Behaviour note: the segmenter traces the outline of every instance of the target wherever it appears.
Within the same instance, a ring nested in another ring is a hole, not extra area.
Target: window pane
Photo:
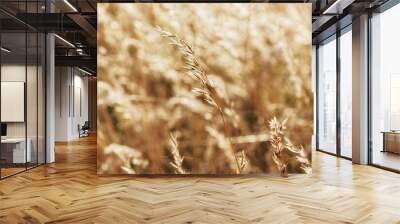
[[[341,155],[347,157],[352,158],[352,34],[351,30],[341,35],[340,40],[340,70],[341,68],[340,77],[340,109],[341,131]]]
[[[333,153],[336,153],[336,41],[334,37],[333,40],[319,46],[318,51],[318,121],[318,148],[321,150]]]
[[[380,14],[376,14],[372,19],[372,78],[371,82],[372,88],[372,98],[371,102],[372,106],[371,116],[372,120],[372,163],[393,169],[400,170],[400,113],[399,109],[400,83],[400,65],[398,56],[400,51],[400,32],[397,27],[400,20],[400,5],[397,5],[392,8]]]

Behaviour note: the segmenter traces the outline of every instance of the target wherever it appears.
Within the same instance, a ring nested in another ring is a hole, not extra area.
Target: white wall
[[[70,141],[79,138],[78,125],[83,125],[85,121],[88,121],[88,78],[81,72],[78,69],[70,67],[56,67],[56,76],[55,107],[55,141]]]
[[[26,83],[25,77],[26,73],[26,69],[25,65],[11,64],[1,65],[1,81],[6,82],[13,81],[24,82]],[[7,137],[25,137],[25,122],[7,122]],[[28,88],[27,96],[36,98],[36,89]],[[36,121],[36,113],[28,113],[28,122]],[[29,75],[33,70],[36,74],[36,67],[28,66],[27,69]],[[34,80],[29,80],[29,85],[36,85],[36,82],[30,83]],[[27,99],[27,103],[30,103],[34,101],[33,99]],[[36,101],[35,104],[29,105],[32,107],[34,106],[36,109]],[[28,124],[28,128],[33,126],[33,124]],[[0,108],[3,110],[7,110],[7,108]],[[30,133],[28,130],[28,137],[30,137],[29,134]],[[28,91],[32,89],[32,92]]]
[[[74,106],[71,108],[72,114],[71,127],[72,127],[71,131],[71,135],[75,138],[79,137],[78,126],[78,124],[82,126],[86,120],[87,122],[88,120],[88,79],[87,77],[83,77],[81,73],[76,74],[76,70],[75,70],[73,86],[74,86],[73,91],[74,96],[70,96],[75,100],[70,104]]]
[[[1,81],[18,81],[25,82],[25,75],[26,73],[25,68],[26,70],[25,65],[20,65],[16,64],[12,65],[8,65],[2,65],[1,68]],[[18,122],[14,123],[7,123],[7,137],[25,137],[25,123],[23,122]],[[7,108],[2,108],[0,109],[4,110]]]
[[[69,107],[68,102],[69,98],[68,94],[68,90],[70,82],[69,72],[69,68],[65,67],[56,67],[55,70],[55,141],[68,141],[68,121],[69,113],[68,109]]]

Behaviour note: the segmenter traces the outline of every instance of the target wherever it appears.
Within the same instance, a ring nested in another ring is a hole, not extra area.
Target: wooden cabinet
[[[383,152],[390,152],[400,154],[400,132],[382,132],[383,134]]]

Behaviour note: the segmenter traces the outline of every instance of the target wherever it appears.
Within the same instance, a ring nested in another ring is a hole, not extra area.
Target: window
[[[342,31],[340,38],[340,123],[340,154],[345,157],[352,158],[352,38],[351,25]]]
[[[371,37],[372,43],[371,54],[371,64],[372,68],[371,75],[371,96],[370,100],[371,108],[370,114],[371,124],[371,138],[372,142],[371,155],[371,162],[376,165],[396,170],[400,170],[400,82],[400,65],[399,61],[400,43],[400,31],[397,27],[400,20],[400,5],[397,5],[379,14],[375,14],[371,19]]]
[[[336,83],[336,78],[337,74],[336,69],[336,36],[331,37],[324,43],[320,44],[318,50],[318,120],[318,149],[324,151],[332,153],[336,153]]]

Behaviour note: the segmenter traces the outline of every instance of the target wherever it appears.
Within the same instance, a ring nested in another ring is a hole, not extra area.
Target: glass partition
[[[1,133],[0,156],[0,179],[4,178],[37,166],[45,162],[45,62],[46,55],[45,50],[45,35],[34,28],[22,22],[17,20],[10,14],[5,14],[0,11],[0,45],[1,49],[0,66],[0,97],[0,109]],[[43,1],[30,1],[27,6],[27,1],[19,1],[18,4],[5,5],[5,2],[1,2],[0,6],[8,6],[16,9],[18,13],[36,13],[44,9],[38,5],[43,5]]]
[[[26,63],[27,59],[26,36],[26,32],[3,32],[1,35],[1,45],[2,49],[1,64],[1,127],[2,131],[1,142],[1,161],[2,159],[1,174],[3,178],[25,170],[26,168],[26,162],[30,162],[31,155],[31,151],[26,150],[28,145],[26,139],[27,129],[26,122],[26,82],[27,68]]]

